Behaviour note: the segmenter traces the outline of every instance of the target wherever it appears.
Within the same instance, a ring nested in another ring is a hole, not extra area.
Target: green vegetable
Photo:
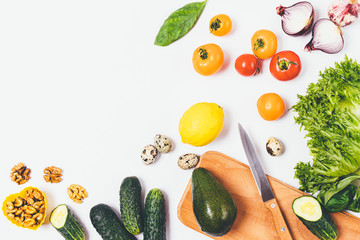
[[[324,72],[320,73],[320,78],[317,83],[310,83],[304,96],[298,95],[298,102],[291,108],[299,114],[294,121],[307,131],[306,137],[309,139],[307,144],[313,157],[313,164],[301,162],[296,165],[295,177],[298,178],[301,186],[300,189],[310,193],[323,192],[324,196],[324,204],[326,204],[332,196],[346,187],[356,179],[360,178],[360,86],[360,65],[355,61],[345,56],[345,60],[339,63],[335,63],[335,67],[326,68]]]
[[[136,235],[140,234],[143,230],[143,214],[141,204],[141,185],[137,177],[133,176],[134,177],[128,177],[124,179],[121,185],[119,194],[120,196],[120,207],[121,217],[123,221],[125,228],[132,234]]]
[[[112,209],[112,208],[105,204],[98,204],[91,208],[90,213],[90,219],[94,227],[101,237],[105,240],[136,240],[136,238],[126,230],[123,224],[120,219],[117,215]]]
[[[160,46],[166,46],[184,36],[187,32],[191,30],[200,16],[206,4],[206,0],[203,2],[195,2],[187,4],[181,8],[172,13],[164,22],[159,31],[156,37],[154,44]]]
[[[84,230],[79,221],[65,204],[60,204],[62,205],[58,205],[55,209],[53,209],[50,215],[50,219],[49,220],[52,225],[66,240],[85,240],[85,234]]]
[[[159,189],[155,188],[155,189],[150,190],[146,197],[145,203],[144,224],[144,229],[143,240],[166,240],[166,220],[165,199],[163,193]]]
[[[193,210],[197,221],[202,231],[212,236],[221,236],[226,234],[231,228],[237,216],[237,207],[231,195],[224,187],[207,169],[199,167],[193,171],[191,180],[192,188],[192,196]]]
[[[347,210],[353,211],[356,212],[360,212],[360,192],[358,188],[356,195],[354,200],[353,198],[353,200],[349,205],[347,208]]]
[[[293,201],[292,208],[294,213],[311,232],[317,237],[321,240],[333,240],[337,239],[338,234],[337,229],[334,223],[328,214],[325,209],[323,209],[319,202],[314,198],[310,196],[304,196],[297,198]]]
[[[318,196],[317,197],[318,201],[322,204],[328,212],[337,212],[342,211],[347,209],[347,208],[353,200],[355,196],[357,191],[357,187],[353,185],[348,185],[347,187],[333,195],[325,204],[324,201],[324,197],[323,197],[325,192],[320,192]]]

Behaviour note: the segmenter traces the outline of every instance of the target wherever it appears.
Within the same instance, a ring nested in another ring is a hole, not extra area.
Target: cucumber
[[[155,189],[150,190],[146,197],[145,203],[144,222],[144,240],[166,240],[166,220],[165,199],[163,193],[159,189],[155,188]]]
[[[90,213],[90,219],[95,229],[99,233],[103,240],[136,240],[136,238],[126,230],[123,224],[120,219],[117,215],[112,209],[112,208],[105,204],[98,204],[91,208]]]
[[[78,220],[73,214],[67,206],[66,204],[61,204],[51,211],[50,218],[49,220],[52,225],[66,240],[85,240],[85,233],[83,228]]]
[[[334,223],[326,211],[314,197],[308,196],[304,196],[297,198],[293,201],[292,208],[294,213],[313,234],[321,240],[333,240],[337,239],[338,235],[337,229]]]
[[[141,185],[138,178],[134,176],[128,177],[124,179],[121,185],[119,194],[120,196],[120,207],[121,217],[125,227],[130,233],[136,235],[140,234],[143,230],[143,213],[141,205]]]

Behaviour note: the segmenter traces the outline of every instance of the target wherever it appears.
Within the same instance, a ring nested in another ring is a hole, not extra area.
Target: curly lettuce
[[[299,181],[301,190],[314,194],[319,191],[324,195],[325,202],[327,202],[333,195],[346,187],[356,179],[360,178],[360,65],[355,61],[345,56],[344,60],[340,62],[336,62],[334,67],[330,67],[319,73],[320,77],[318,82],[309,84],[308,88],[305,95],[298,95],[298,102],[291,108],[298,114],[295,118],[295,122],[303,129],[307,132],[306,137],[308,140],[307,144],[313,158],[311,162],[299,162],[295,168],[295,176]]]

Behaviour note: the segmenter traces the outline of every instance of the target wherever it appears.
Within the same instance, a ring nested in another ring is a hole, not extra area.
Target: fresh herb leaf
[[[356,212],[360,212],[360,189],[358,188],[357,190],[355,199],[353,199],[353,200],[347,208],[347,210],[353,211]]]
[[[339,212],[345,210],[353,200],[355,196],[357,191],[357,187],[353,185],[349,185],[343,189],[330,197],[330,199],[326,202],[325,203],[325,198],[326,192],[320,192],[318,196],[317,197],[318,201],[325,207],[328,212]]]
[[[207,0],[203,2],[195,2],[187,4],[181,8],[172,13],[164,22],[159,31],[156,37],[154,44],[160,46],[166,46],[179,39],[191,30],[200,16],[206,4]]]
[[[342,190],[347,188],[351,183],[357,179],[359,179],[360,177],[359,175],[350,175],[341,180],[336,184],[336,188],[329,189],[329,190],[324,193],[324,203],[326,204],[333,196],[342,191]]]

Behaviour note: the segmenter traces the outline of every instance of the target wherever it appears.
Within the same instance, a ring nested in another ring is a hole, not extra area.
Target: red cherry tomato
[[[269,68],[272,75],[277,79],[282,81],[286,81],[291,80],[297,77],[299,74],[301,70],[301,62],[299,56],[295,53],[291,51],[281,51],[274,55],[270,62]]]
[[[255,75],[260,72],[260,60],[255,56],[251,54],[242,54],[236,59],[235,64],[235,68],[239,74],[243,75],[244,76],[250,76]]]

